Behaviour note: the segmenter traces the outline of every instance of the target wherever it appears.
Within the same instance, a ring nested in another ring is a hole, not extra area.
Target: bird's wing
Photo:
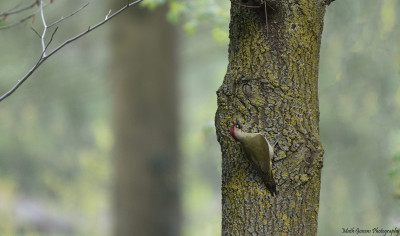
[[[247,138],[245,138],[243,142],[242,141],[246,153],[251,159],[255,163],[260,166],[261,170],[267,173],[269,173],[266,171],[270,169],[270,162],[271,158],[269,155],[269,148],[268,143],[264,136],[262,134],[258,133],[250,133]]]

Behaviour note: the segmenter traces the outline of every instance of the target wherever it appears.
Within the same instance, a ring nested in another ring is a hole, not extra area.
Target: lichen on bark
[[[318,79],[319,52],[326,4],[323,0],[286,0],[284,1],[267,1],[267,13],[264,8],[249,8],[232,2],[231,9],[229,63],[223,83],[217,92],[218,98],[218,108],[215,120],[218,140],[221,146],[222,156],[222,235],[316,235],[323,150],[319,138]],[[273,159],[273,172],[277,186],[278,196],[272,197],[254,167],[246,157],[239,143],[235,142],[229,135],[229,128],[239,116],[245,132],[259,132],[264,134],[272,144],[277,142]]]

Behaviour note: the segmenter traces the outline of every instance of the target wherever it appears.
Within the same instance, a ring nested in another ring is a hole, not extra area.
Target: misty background
[[[113,156],[116,151],[116,135],[115,96],[119,94],[115,68],[115,38],[126,37],[117,34],[116,27],[128,27],[133,23],[128,21],[115,23],[113,21],[66,47],[43,64],[19,90],[0,104],[0,235],[112,235],[114,177]],[[321,47],[319,78],[320,132],[322,143],[325,150],[322,177],[318,235],[339,235],[343,228],[371,229],[377,227],[387,229],[400,228],[400,0],[337,0],[327,8]],[[221,222],[221,159],[220,148],[215,136],[214,115],[217,108],[215,93],[222,81],[226,70],[228,54],[229,2],[200,1],[196,4],[172,1],[164,18],[175,25],[176,86],[178,123],[174,128],[177,135],[179,159],[177,164],[181,218],[181,234],[186,236],[219,235]],[[6,92],[35,64],[41,53],[40,40],[30,27],[41,30],[40,15],[35,18],[8,30],[0,30],[0,93]],[[61,23],[52,45],[56,45],[103,19],[111,7],[107,1],[97,0],[73,17]],[[45,8],[46,18],[53,21],[74,11],[86,2],[58,0]],[[8,0],[0,2],[0,13],[15,5],[14,1]],[[17,20],[19,16],[10,16],[0,21],[0,27]],[[148,13],[144,17],[151,18],[155,7],[148,3]],[[145,55],[132,55],[138,60]],[[111,10],[117,10],[114,3]],[[129,9],[124,14],[132,14]],[[143,140],[147,133],[142,132]],[[144,70],[155,70],[150,67]]]

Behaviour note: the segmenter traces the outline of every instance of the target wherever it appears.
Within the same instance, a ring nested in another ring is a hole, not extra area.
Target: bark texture
[[[139,235],[159,235],[174,236],[180,234],[180,212],[178,180],[179,166],[179,161],[177,131],[178,118],[177,105],[177,92],[176,35],[174,27],[165,20],[167,6],[156,8],[151,12],[143,8],[135,8],[115,19],[112,35],[112,68],[111,75],[114,99],[113,106],[115,144],[114,149],[114,173],[115,177],[114,202],[114,235],[118,236]],[[112,9],[118,9],[123,2],[116,1]]]
[[[218,98],[218,109],[216,115],[217,136],[222,149],[222,210],[223,214],[222,225],[222,235],[316,235],[319,204],[321,169],[323,160],[323,151],[319,138],[318,79],[318,71],[319,53],[326,2],[321,0],[267,1],[267,14],[265,15],[264,1],[252,1],[260,8],[249,8],[232,1],[231,12],[229,56],[229,63],[223,83],[217,92]],[[272,197],[251,162],[247,159],[239,143],[235,142],[229,135],[229,128],[238,118],[242,121],[244,132],[262,132],[272,144],[277,142],[273,159],[273,173],[277,186],[278,196]]]

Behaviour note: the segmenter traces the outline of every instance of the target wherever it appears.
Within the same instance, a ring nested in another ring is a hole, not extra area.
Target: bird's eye
[[[241,125],[240,124],[236,124],[236,126],[235,127],[239,129],[241,129]]]

